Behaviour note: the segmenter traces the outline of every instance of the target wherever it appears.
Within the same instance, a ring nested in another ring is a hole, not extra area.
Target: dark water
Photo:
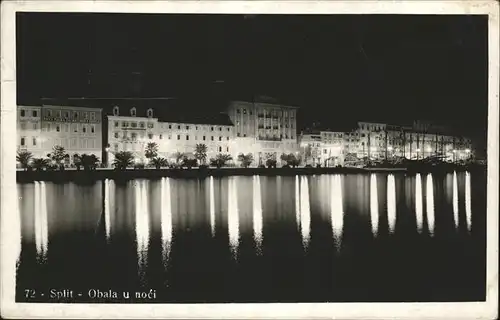
[[[137,302],[316,302],[339,301],[464,301],[485,299],[486,186],[485,173],[458,173],[443,175],[368,174],[283,177],[236,177],[195,180],[164,178],[160,180],[100,181],[90,185],[44,183],[18,184],[22,232],[22,249],[17,279],[17,301],[75,302],[120,301]],[[83,295],[67,300],[49,299],[50,289],[70,290]],[[119,293],[118,299],[90,299],[88,289]],[[134,292],[148,292],[156,292],[153,299],[136,299]],[[36,297],[26,298],[26,289],[36,290]],[[129,301],[121,297],[123,290],[132,292]]]

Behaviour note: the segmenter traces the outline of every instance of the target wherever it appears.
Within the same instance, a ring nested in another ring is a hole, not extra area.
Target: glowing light
[[[310,238],[310,209],[309,190],[307,177],[301,176],[301,184],[300,188],[301,194],[301,204],[300,221],[303,244],[304,249],[307,250],[309,244]]]
[[[167,266],[171,249],[172,241],[172,229],[173,231],[172,222],[171,193],[170,180],[167,176],[167,178],[162,178],[161,183],[160,201],[161,221],[162,252],[163,261],[165,266]]]
[[[472,217],[471,212],[472,214],[471,207],[471,182],[470,173],[466,171],[465,195],[465,208],[467,220],[467,226],[469,231],[471,231],[472,225]]]
[[[388,151],[393,151],[393,147],[391,146],[389,146],[388,149]]]
[[[145,181],[137,181],[135,187],[135,197],[136,211],[135,209],[136,217],[136,235],[139,275],[142,281],[145,281],[145,267],[147,264],[148,257],[149,239],[149,219],[148,204],[146,188]]]
[[[423,224],[423,210],[422,183],[422,178],[421,176],[418,172],[416,175],[416,188],[415,201],[415,205],[416,219],[417,229],[419,233],[422,232]]]
[[[295,177],[295,202],[296,218],[297,228],[300,229],[300,190],[299,177],[297,174]]]
[[[372,231],[374,236],[377,236],[379,223],[378,199],[377,180],[377,179],[375,174],[371,174],[370,181],[370,209],[371,221]]]
[[[434,199],[433,182],[432,175],[428,173],[427,178],[427,184],[426,188],[427,194],[426,196],[427,204],[426,210],[429,232],[432,236],[434,233],[434,223],[435,219],[434,210]]]
[[[426,151],[427,149],[427,152],[432,152],[432,148],[431,147],[427,147]]]
[[[396,195],[395,182],[395,178],[393,174],[389,174],[391,175],[388,175],[387,188],[387,209],[389,229],[389,232],[392,233],[394,232],[396,223],[397,216],[396,215]]]
[[[342,199],[342,180],[340,175],[334,175],[331,179],[331,215],[332,233],[335,240],[337,244],[337,249],[340,249],[342,240],[343,230],[343,220],[344,216]]]
[[[210,185],[209,189],[210,205],[209,211],[210,209],[210,223],[212,236],[216,235],[215,234],[215,204],[214,185],[214,181],[213,176],[210,176]]]
[[[37,260],[42,263],[46,261],[47,257],[48,249],[48,229],[47,212],[46,195],[45,182],[41,182],[35,181],[35,240],[37,255]]]
[[[451,151],[454,153],[456,153],[458,151],[454,149],[454,150]]]
[[[261,197],[261,191],[260,176],[253,176],[253,221],[254,237],[256,248],[258,253],[261,253],[261,247],[263,239],[262,229],[263,227],[262,206]]]
[[[466,153],[470,153],[472,151],[469,149],[465,149],[465,150]]]
[[[422,149],[418,148],[417,147],[416,152],[420,152],[421,150]]]
[[[458,185],[457,176],[456,171],[454,171],[453,176],[453,209],[455,225],[458,229],[459,225],[459,214]]]
[[[238,211],[236,182],[234,177],[228,181],[228,223],[229,243],[233,257],[237,260],[237,254],[239,243],[239,213]]]
[[[106,238],[109,242],[110,237],[111,229],[110,223],[111,224],[109,204],[110,190],[110,183],[109,179],[105,179],[104,184],[104,212],[105,228]]]

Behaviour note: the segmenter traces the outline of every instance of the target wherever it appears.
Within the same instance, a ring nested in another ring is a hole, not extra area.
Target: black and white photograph
[[[359,1],[349,9],[349,2],[307,4],[279,2],[192,2],[130,1],[126,4],[110,1],[7,1],[2,4],[2,169],[2,264],[13,271],[2,273],[2,316],[34,318],[46,315],[88,317],[170,316],[187,317],[390,317],[440,317],[493,319],[498,315],[498,5],[495,1],[420,3]],[[234,306],[232,313],[190,312],[182,307]],[[282,308],[259,314],[266,306]],[[331,305],[347,310],[320,309]],[[95,307],[110,307],[103,314]]]

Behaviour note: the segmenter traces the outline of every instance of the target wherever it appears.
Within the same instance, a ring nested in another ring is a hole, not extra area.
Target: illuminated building
[[[245,101],[231,101],[228,107],[227,112],[234,126],[235,134],[235,154],[243,153],[245,154],[250,153],[254,156],[254,161],[253,165],[260,165],[265,164],[266,160],[270,158],[276,159],[279,165],[281,155],[298,152],[297,138],[296,133],[297,107],[281,105],[269,98],[263,97],[258,97],[251,102]]]
[[[102,111],[98,108],[84,108],[65,105],[44,104],[40,106],[18,106],[17,111],[17,119],[18,137],[17,142],[18,150],[25,150],[31,152],[34,158],[46,158],[48,154],[52,152],[54,146],[62,146],[68,156],[64,159],[66,164],[72,163],[75,154],[83,155],[81,154],[95,155],[100,159],[102,155]]]

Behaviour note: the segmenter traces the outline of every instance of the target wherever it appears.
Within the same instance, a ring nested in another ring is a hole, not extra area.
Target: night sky
[[[17,13],[17,78],[18,104],[35,103],[41,97],[173,97],[195,99],[201,108],[222,108],[222,101],[259,95],[273,96],[283,103],[300,106],[299,126],[318,120],[331,127],[355,120],[406,123],[416,119],[427,120],[460,128],[475,139],[485,137],[487,118],[487,16],[333,15],[179,15],[157,14],[85,14]]]

